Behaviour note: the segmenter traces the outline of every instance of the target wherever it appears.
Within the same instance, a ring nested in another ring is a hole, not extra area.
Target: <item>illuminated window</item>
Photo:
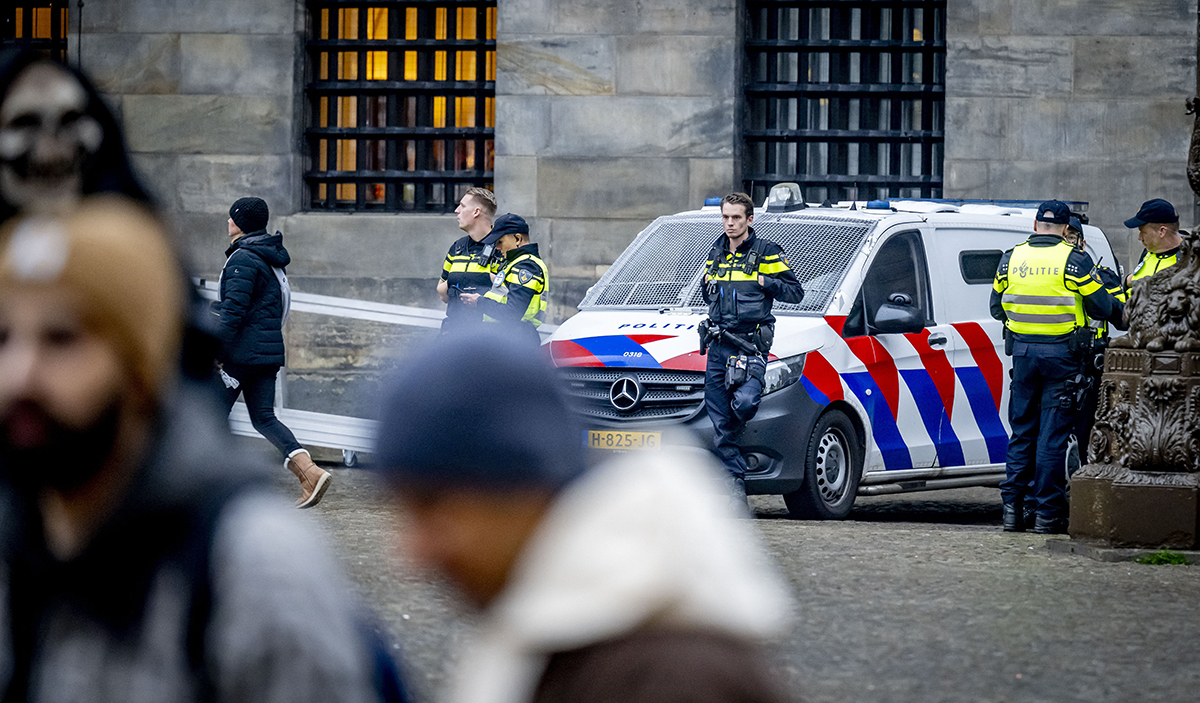
[[[809,202],[896,197],[941,197],[944,132],[945,44],[946,0],[747,0],[743,178],[748,192],[760,202],[774,183],[792,181],[800,183]]]
[[[464,191],[473,186],[492,187],[494,154],[496,0],[410,0],[406,2],[341,2],[333,0],[309,0],[310,33],[308,44],[307,198],[310,209],[325,210],[452,212]]]
[[[67,50],[68,14],[68,0],[44,0],[40,2],[0,2],[0,46],[6,47],[13,46],[29,47],[43,51],[58,61],[65,63]]]

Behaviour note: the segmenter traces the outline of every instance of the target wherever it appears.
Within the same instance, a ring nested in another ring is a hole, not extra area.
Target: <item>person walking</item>
[[[529,353],[528,342],[503,325],[485,325],[457,338],[439,338],[384,384],[374,468],[403,519],[398,538],[413,563],[446,577],[482,615],[449,689],[449,703],[542,703],[687,701],[772,703],[784,700],[767,670],[761,641],[784,633],[793,607],[786,585],[771,564],[752,525],[738,517],[721,488],[721,470],[703,453],[667,448],[649,455],[629,454],[589,467],[568,399],[547,357]]]
[[[509,213],[498,217],[492,230],[482,242],[485,246],[494,245],[504,261],[502,270],[495,275],[490,289],[484,294],[462,294],[463,304],[478,308],[484,322],[501,324],[512,328],[535,345],[542,343],[537,329],[545,322],[548,305],[549,270],[539,255],[538,244],[530,242],[528,224],[520,216]]]
[[[713,245],[707,261],[702,296],[709,309],[707,322],[701,325],[701,352],[707,351],[705,386],[705,405],[714,429],[714,449],[731,476],[735,499],[745,502],[745,473],[748,467],[737,441],[738,433],[756,413],[761,397],[767,357],[773,337],[775,319],[771,312],[774,299],[789,303],[800,303],[805,293],[779,245],[758,236],[753,229],[754,204],[745,193],[732,193],[722,199],[721,210],[724,233]]]
[[[1004,531],[1025,531],[1025,501],[1035,501],[1034,533],[1059,534],[1067,532],[1066,458],[1069,441],[1083,397],[1083,362],[1091,357],[1095,335],[1087,319],[1111,320],[1116,302],[1098,277],[1092,258],[1063,239],[1072,214],[1066,204],[1055,199],[1041,203],[1035,216],[1034,232],[1026,241],[1003,254],[993,285],[990,304],[992,317],[1005,323],[1007,342],[1013,358],[1009,413],[1011,432],[1006,464],[1006,476],[1001,485]]]
[[[499,270],[502,260],[495,253],[495,244],[484,245],[483,240],[491,230],[497,206],[494,194],[485,188],[473,187],[465,193],[455,211],[458,228],[468,234],[452,244],[446,257],[437,290],[442,302],[447,304],[446,315],[442,325],[443,334],[483,320],[478,307],[463,305],[460,295],[486,291],[492,286],[492,276]]]
[[[289,429],[275,416],[274,409],[276,377],[285,360],[282,326],[288,311],[290,296],[285,269],[291,259],[283,244],[281,233],[267,234],[269,211],[266,202],[256,197],[243,197],[230,207],[227,229],[230,241],[219,285],[219,297],[211,311],[218,317],[217,334],[221,342],[219,388],[227,414],[240,395],[244,396],[251,421],[255,429],[283,454],[285,467],[296,476],[303,492],[295,504],[299,508],[310,508],[319,502],[330,485],[332,475],[317,466]]]

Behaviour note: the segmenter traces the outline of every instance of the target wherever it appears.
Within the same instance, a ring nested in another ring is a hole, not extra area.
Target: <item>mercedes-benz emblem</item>
[[[613,383],[609,392],[610,402],[618,411],[627,412],[634,409],[642,399],[643,387],[634,377],[624,376]]]

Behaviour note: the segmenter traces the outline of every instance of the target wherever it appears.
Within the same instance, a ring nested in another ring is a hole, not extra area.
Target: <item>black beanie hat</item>
[[[538,488],[555,491],[584,471],[585,459],[581,431],[557,376],[546,355],[522,338],[515,338],[497,324],[439,339],[423,350],[406,358],[403,368],[383,385],[375,461],[376,470],[390,480],[444,489],[475,488],[498,491],[520,488]]]
[[[265,229],[268,223],[269,211],[266,202],[260,198],[254,197],[245,197],[237,200],[230,209],[229,214],[235,225],[244,233],[249,233]]]

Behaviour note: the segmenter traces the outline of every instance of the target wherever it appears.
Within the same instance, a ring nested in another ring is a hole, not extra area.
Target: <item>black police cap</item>
[[[1048,200],[1039,205],[1035,219],[1040,222],[1044,222],[1054,224],[1069,224],[1071,216],[1069,206],[1064,202],[1057,200]]]
[[[518,215],[507,213],[498,217],[495,221],[492,229],[487,236],[483,239],[482,244],[488,245],[497,242],[503,235],[508,234],[528,235],[529,231],[528,225],[524,219]]]
[[[1137,214],[1123,223],[1128,228],[1136,228],[1149,223],[1179,223],[1179,218],[1173,206],[1167,200],[1156,198],[1143,203]]]

